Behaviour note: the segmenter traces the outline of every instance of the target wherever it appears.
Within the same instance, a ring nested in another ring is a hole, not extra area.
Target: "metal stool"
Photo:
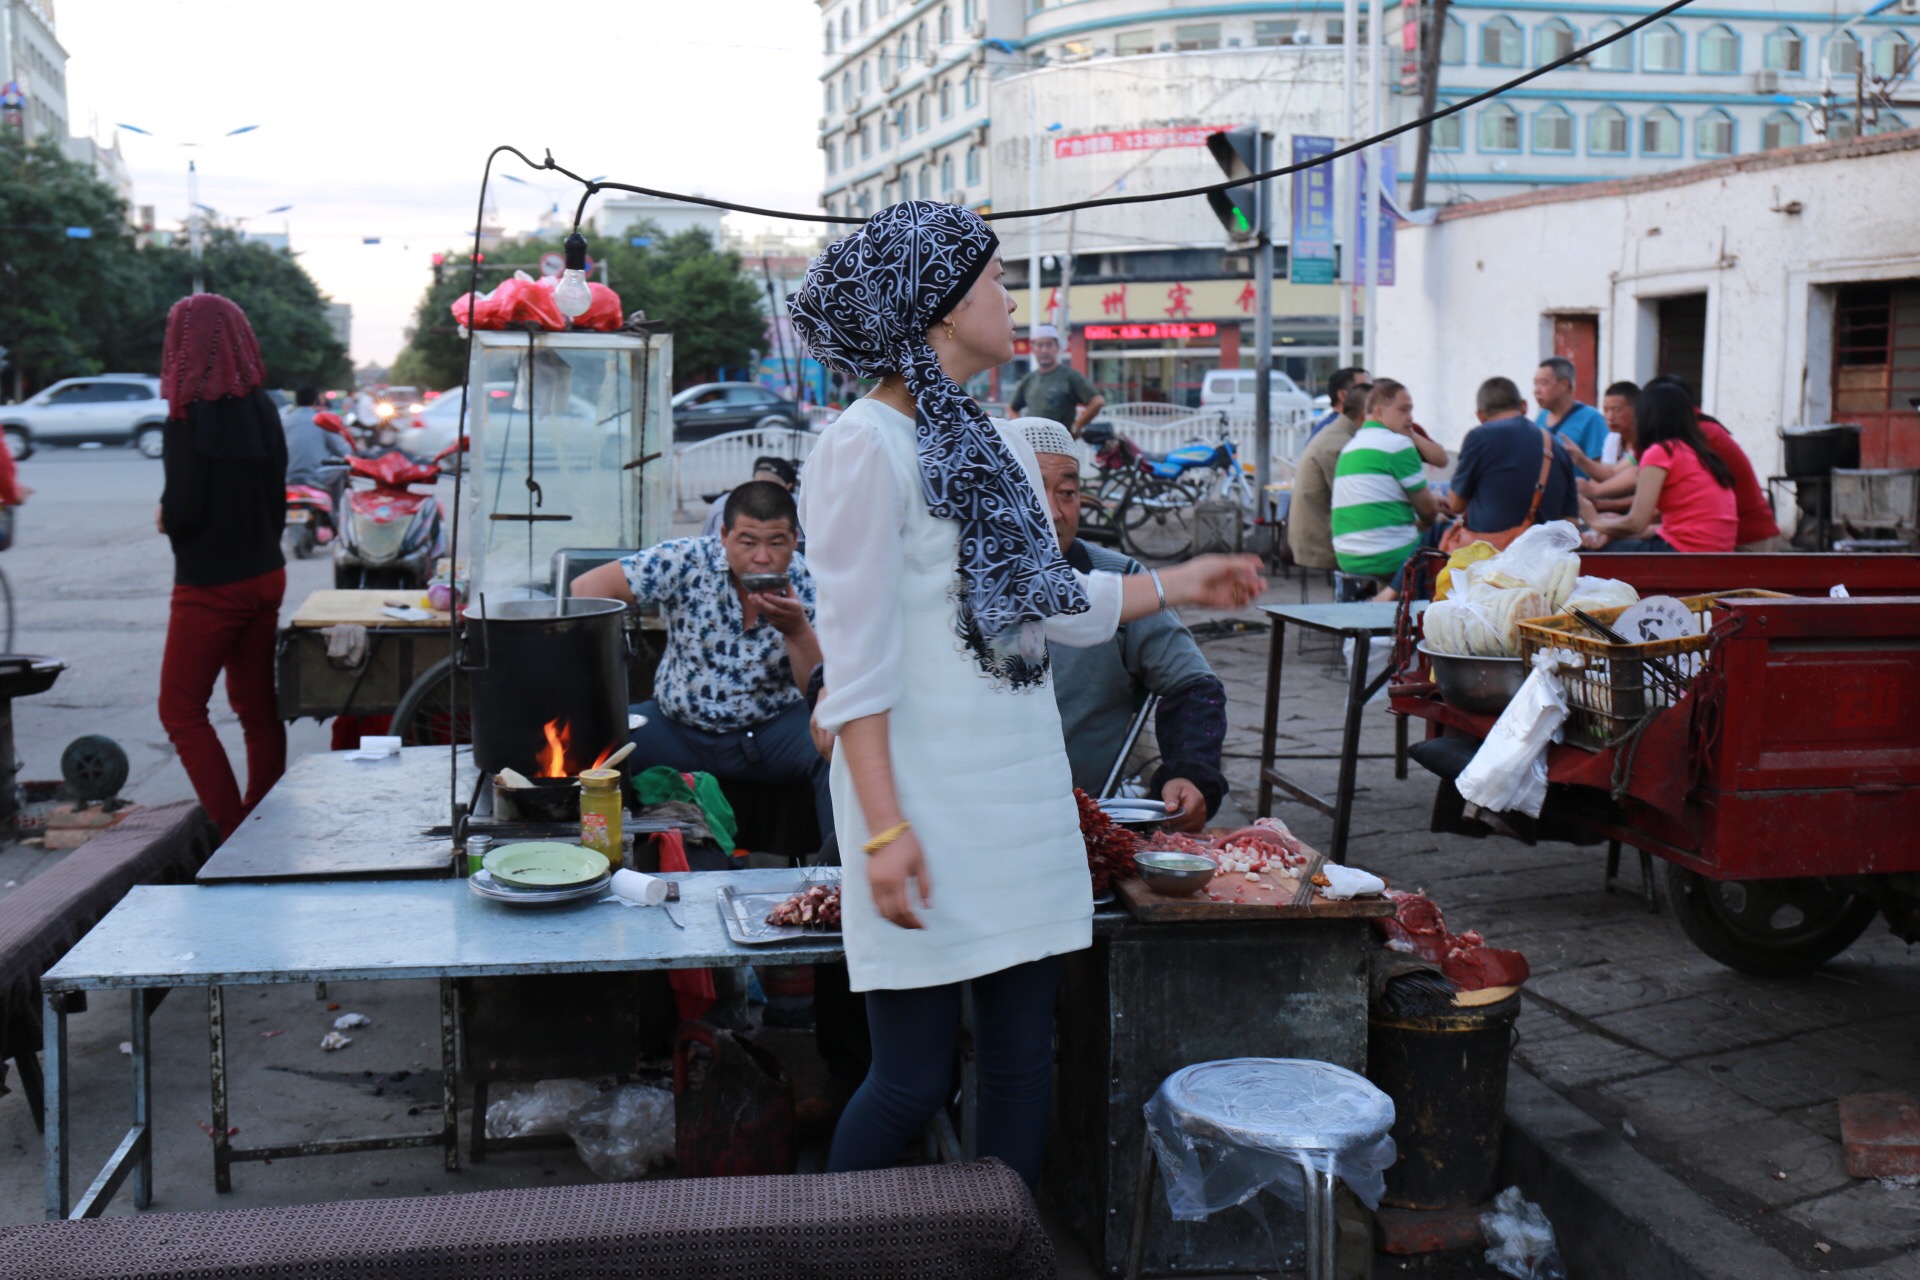
[[[1332,1064],[1310,1060],[1244,1058],[1197,1064],[1170,1075],[1145,1107],[1147,1125],[1124,1277],[1137,1280],[1143,1262],[1152,1186],[1161,1151],[1183,1176],[1168,1183],[1169,1206],[1178,1218],[1197,1221],[1215,1210],[1248,1201],[1261,1189],[1298,1190],[1305,1214],[1307,1280],[1333,1280],[1335,1251],[1334,1180],[1338,1175],[1371,1208],[1384,1190],[1383,1170],[1395,1159],[1391,1131],[1395,1116],[1392,1099],[1362,1076]],[[1206,1191],[1214,1203],[1192,1198],[1202,1173],[1201,1150],[1215,1157],[1206,1166]],[[1246,1156],[1246,1168],[1225,1177],[1223,1159]]]

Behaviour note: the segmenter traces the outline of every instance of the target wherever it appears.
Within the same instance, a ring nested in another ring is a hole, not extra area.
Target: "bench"
[[[0,1091],[4,1091],[5,1060],[13,1060],[37,1128],[44,1130],[44,1088],[37,1054],[42,1044],[40,977],[137,884],[190,883],[217,843],[216,831],[198,804],[189,801],[138,810],[70,853],[56,865],[0,899]]]
[[[1006,1165],[987,1159],[966,1164],[899,1168],[859,1173],[612,1183],[302,1205],[248,1210],[122,1216],[0,1227],[0,1275],[72,1280],[140,1277],[144,1280],[375,1280],[471,1280],[515,1278],[778,1279],[1048,1280],[1056,1274],[1055,1254],[1024,1184]]]

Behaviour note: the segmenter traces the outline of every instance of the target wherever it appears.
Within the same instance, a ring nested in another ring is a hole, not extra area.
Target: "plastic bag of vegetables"
[[[1502,587],[1485,584],[1458,586],[1451,597],[1430,605],[1423,616],[1424,639],[1429,648],[1437,652],[1468,657],[1518,657],[1520,650],[1519,623],[1525,619],[1546,616],[1552,612],[1545,595],[1530,586]]]

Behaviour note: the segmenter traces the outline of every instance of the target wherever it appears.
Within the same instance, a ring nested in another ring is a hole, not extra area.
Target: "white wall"
[[[1599,316],[1599,387],[1618,379],[1644,380],[1654,372],[1654,307],[1661,296],[1704,291],[1709,296],[1702,394],[1705,406],[1729,425],[1763,477],[1780,469],[1779,426],[1827,418],[1832,285],[1847,282],[1920,277],[1920,129],[1834,146],[1822,144],[1710,164],[1681,172],[1448,210],[1432,226],[1400,229],[1397,285],[1380,289],[1379,349],[1371,370],[1409,383],[1421,422],[1451,447],[1473,426],[1474,390],[1488,375],[1505,374],[1526,390],[1540,358],[1551,353],[1551,314],[1584,310]]]

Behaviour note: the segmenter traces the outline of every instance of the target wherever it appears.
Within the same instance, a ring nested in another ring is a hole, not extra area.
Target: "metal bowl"
[[[1470,657],[1435,652],[1424,641],[1416,647],[1432,670],[1443,700],[1466,711],[1493,714],[1503,711],[1522,686],[1529,670],[1525,661],[1516,657]]]
[[[1206,886],[1218,869],[1212,860],[1201,855],[1168,851],[1152,851],[1136,855],[1135,859],[1141,878],[1148,888],[1163,896],[1176,897],[1189,896]]]

